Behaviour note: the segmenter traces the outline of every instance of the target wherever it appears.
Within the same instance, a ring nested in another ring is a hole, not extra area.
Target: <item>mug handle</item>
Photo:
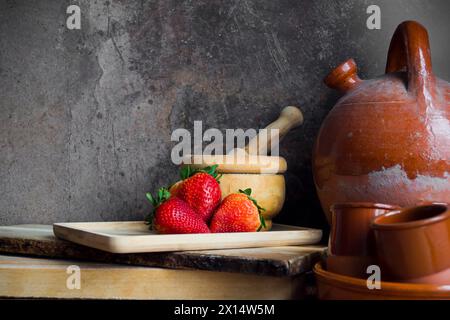
[[[431,98],[434,94],[435,82],[435,78],[433,74],[429,41],[427,30],[420,24],[414,21],[405,21],[398,26],[391,40],[387,58],[386,73],[403,71],[407,71],[408,78],[407,83],[407,88],[408,92],[416,97],[419,103],[425,106],[428,105]]]

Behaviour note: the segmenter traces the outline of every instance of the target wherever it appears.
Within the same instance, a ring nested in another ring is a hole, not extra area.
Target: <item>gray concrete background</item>
[[[428,28],[431,38],[434,70],[442,78],[449,80],[449,26],[450,0],[324,1],[289,0],[239,1],[200,0],[196,1],[66,1],[56,0],[26,1],[0,0],[0,224],[141,219],[150,208],[144,198],[144,192],[173,181],[177,175],[177,168],[170,163],[171,133],[177,127],[191,128],[194,120],[203,120],[206,127],[229,128],[261,128],[277,117],[282,107],[290,104],[302,106],[305,116],[304,126],[290,133],[283,142],[280,153],[288,159],[289,169],[287,175],[288,199],[279,221],[309,226],[321,226],[325,224],[314,190],[310,165],[312,146],[321,122],[338,97],[321,82],[332,67],[350,57],[355,58],[362,77],[369,78],[383,73],[389,40],[397,24],[406,19],[418,20]],[[81,6],[82,27],[80,31],[66,30],[66,8],[70,3]],[[368,4],[377,4],[381,7],[382,30],[368,30],[365,25]]]

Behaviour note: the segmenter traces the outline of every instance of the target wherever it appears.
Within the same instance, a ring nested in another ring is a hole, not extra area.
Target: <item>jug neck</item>
[[[346,92],[354,88],[360,84],[363,80],[360,79],[357,74],[357,69],[355,61],[353,59],[349,59],[331,71],[328,75],[324,80],[325,84],[331,88],[336,89],[342,92]]]

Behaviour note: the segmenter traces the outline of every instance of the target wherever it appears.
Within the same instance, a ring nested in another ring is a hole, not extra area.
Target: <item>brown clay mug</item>
[[[382,278],[391,281],[438,284],[450,284],[450,210],[447,204],[427,204],[394,211],[373,219],[371,226],[374,231],[378,259],[380,263]]]
[[[376,254],[374,238],[370,225],[373,218],[385,214],[390,211],[399,209],[399,206],[384,204],[365,202],[349,202],[335,204],[331,206],[332,218],[332,225],[330,235],[327,263],[327,269],[332,272],[357,277],[362,277],[366,275],[366,270],[367,266],[376,263],[375,258]]]

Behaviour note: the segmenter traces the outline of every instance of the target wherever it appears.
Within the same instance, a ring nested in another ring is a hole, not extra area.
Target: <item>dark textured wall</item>
[[[319,227],[324,221],[314,190],[310,165],[312,146],[321,122],[338,97],[322,84],[322,79],[333,66],[350,57],[356,58],[362,78],[372,77],[383,73],[389,40],[397,24],[406,19],[416,19],[427,27],[431,36],[434,69],[441,78],[449,79],[449,1],[390,0],[382,1],[311,1],[303,0],[225,1],[209,0],[187,1],[162,0],[158,1],[29,1],[0,0],[0,224],[27,223],[47,223],[61,221],[140,219],[150,209],[144,198],[144,192],[174,180],[178,170],[170,163],[171,131],[180,127],[191,128],[194,120],[203,120],[206,127],[229,128],[260,128],[277,117],[281,108],[290,104],[299,105],[305,113],[305,124],[284,139],[280,152],[289,162],[287,203],[279,221]],[[83,29],[72,31],[65,28],[66,8],[71,3],[81,5]],[[368,4],[378,4],[381,8],[382,30],[367,30],[365,23]]]

